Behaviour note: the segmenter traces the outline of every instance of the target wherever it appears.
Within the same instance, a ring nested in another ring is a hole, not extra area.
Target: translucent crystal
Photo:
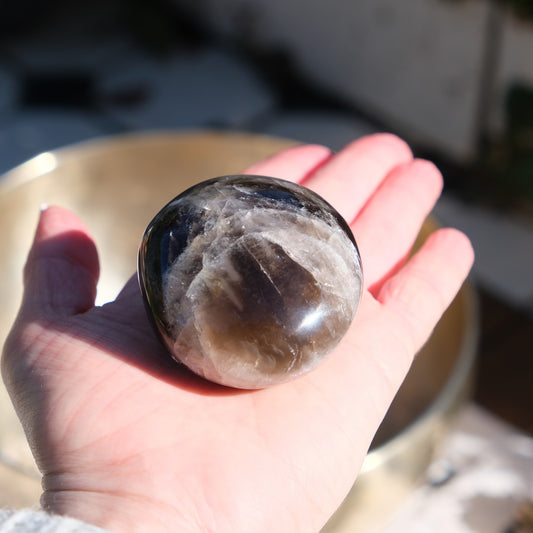
[[[188,189],[165,206],[150,223],[143,237],[139,253],[139,280],[146,305],[158,334],[174,358],[208,380],[232,387],[250,389],[261,388],[289,380],[310,371],[337,345],[351,324],[358,306],[362,282],[360,258],[355,240],[346,222],[325,200],[305,187],[270,177],[239,175],[212,179]]]

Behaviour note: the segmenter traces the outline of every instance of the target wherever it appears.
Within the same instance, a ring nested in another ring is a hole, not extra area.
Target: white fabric
[[[29,509],[13,510],[0,509],[0,533],[104,533],[104,530],[97,527],[86,524],[72,518],[55,515],[51,515],[42,511]]]

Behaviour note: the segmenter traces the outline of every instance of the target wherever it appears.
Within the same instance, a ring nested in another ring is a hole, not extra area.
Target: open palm
[[[413,358],[460,287],[472,264],[472,250],[465,236],[451,229],[436,231],[414,257],[404,262],[422,223],[438,197],[442,184],[438,171],[430,163],[414,159],[404,143],[391,135],[375,135],[358,140],[335,155],[319,145],[291,148],[246,171],[303,182],[328,200],[350,223],[361,250],[366,286],[355,321],[340,345],[318,369],[295,381],[263,390],[239,391],[208,383],[172,361],[156,339],[149,325],[135,278],[129,282],[115,301],[102,307],[93,306],[99,267],[96,249],[85,225],[69,212],[56,206],[43,211],[25,270],[25,291],[20,313],[5,346],[1,370],[43,476],[43,505],[53,512],[64,513],[115,531],[317,532],[341,502],[355,478],[375,432],[411,364]]]

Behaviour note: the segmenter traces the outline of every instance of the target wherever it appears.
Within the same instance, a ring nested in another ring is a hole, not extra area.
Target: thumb
[[[95,244],[86,226],[73,214],[67,210],[59,207],[52,207],[42,210],[32,246],[24,270],[24,294],[21,312],[25,316],[40,315],[71,315],[83,312],[94,306],[99,270],[98,256]]]

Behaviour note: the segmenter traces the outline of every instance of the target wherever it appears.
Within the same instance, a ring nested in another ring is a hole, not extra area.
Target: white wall
[[[182,7],[193,11],[218,32],[236,39],[243,39],[259,47],[277,47],[287,50],[301,71],[312,81],[368,112],[416,142],[420,142],[462,161],[468,160],[474,153],[481,123],[497,128],[501,121],[501,99],[512,77],[533,78],[533,27],[518,22],[513,17],[502,16],[503,33],[499,70],[491,77],[496,87],[485,87],[483,74],[489,40],[489,24],[491,4],[488,0],[314,0],[196,0],[194,5],[184,0],[172,0]],[[487,90],[490,94],[487,108],[479,109]]]

